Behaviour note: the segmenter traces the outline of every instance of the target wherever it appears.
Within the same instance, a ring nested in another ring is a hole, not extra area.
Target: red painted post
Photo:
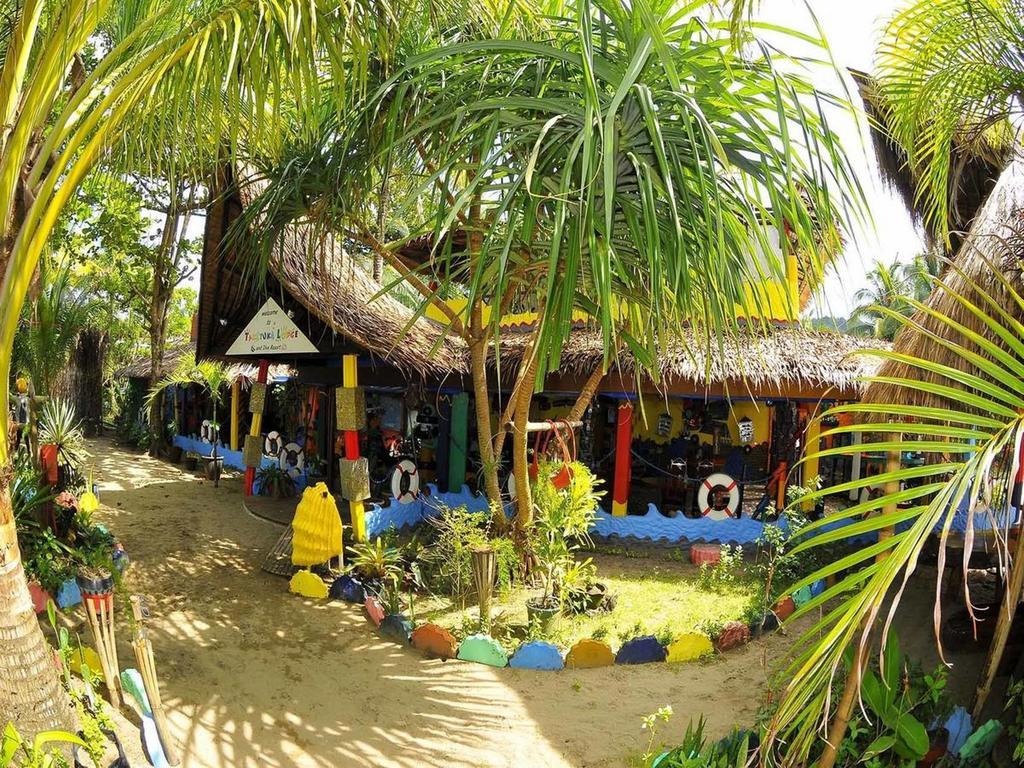
[[[247,467],[245,475],[244,495],[248,497],[252,496],[256,470],[254,467]],[[257,378],[257,383],[266,384],[268,376],[269,364],[269,360],[265,359],[260,359]],[[257,414],[252,414],[252,422],[250,431],[250,435],[258,437],[261,433],[262,421],[262,412]]]
[[[622,401],[619,405],[617,415],[614,480],[613,489],[612,514],[616,516],[623,516],[627,514],[631,477],[631,452],[633,407],[630,401]]]

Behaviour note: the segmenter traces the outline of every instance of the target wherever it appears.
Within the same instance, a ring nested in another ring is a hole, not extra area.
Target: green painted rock
[[[579,641],[570,649],[565,660],[565,666],[569,668],[593,668],[614,665],[615,657],[609,645],[599,640],[586,638]]]
[[[801,608],[809,602],[814,597],[810,584],[796,591],[792,594],[792,598],[797,609]]]
[[[412,632],[411,641],[413,646],[433,658],[449,659],[457,657],[458,644],[449,631],[435,624],[428,623],[419,626]]]
[[[497,641],[485,634],[474,634],[464,639],[459,646],[457,658],[461,660],[471,661],[497,667],[505,667],[508,663],[508,656]]]
[[[667,662],[687,662],[697,660],[714,652],[711,640],[704,635],[697,633],[688,633],[680,636],[667,647]]]

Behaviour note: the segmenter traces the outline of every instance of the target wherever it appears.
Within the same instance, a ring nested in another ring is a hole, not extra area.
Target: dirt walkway
[[[173,466],[99,442],[93,445],[103,507],[98,516],[120,537],[133,561],[127,588],[147,596],[152,614],[151,632],[173,731],[186,751],[184,766],[445,766],[572,766],[621,766],[645,745],[640,718],[667,703],[676,711],[664,738],[678,741],[690,717],[706,716],[710,736],[726,733],[734,723],[753,722],[767,668],[785,650],[787,639],[779,636],[751,645],[708,664],[656,665],[542,673],[430,660],[376,637],[357,607],[334,603],[322,604],[288,595],[285,580],[263,573],[258,566],[283,529],[242,511],[239,479],[227,479],[218,490]],[[119,654],[124,666],[133,657],[123,629]]]

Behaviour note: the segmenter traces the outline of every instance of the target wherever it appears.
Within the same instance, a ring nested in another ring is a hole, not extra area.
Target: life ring
[[[266,436],[264,441],[263,452],[266,457],[279,458],[282,446],[282,439],[280,435],[277,431],[270,431]]]
[[[200,441],[206,443],[211,443],[211,423],[209,419],[204,419],[201,424],[200,433]]]
[[[393,496],[398,503],[407,504],[415,500],[419,493],[419,479],[417,467],[413,461],[407,458],[401,460],[395,465],[391,477],[391,491]]]
[[[302,474],[304,466],[304,450],[296,442],[291,442],[282,447],[279,453],[279,462],[280,468],[294,478]]]
[[[507,481],[507,492],[510,499],[514,501],[517,497],[516,487],[516,483],[514,474],[509,474]]]
[[[740,494],[738,484],[731,476],[723,473],[715,473],[708,476],[701,484],[698,491],[698,507],[703,517],[718,521],[737,517],[740,504]],[[724,499],[724,507],[718,508]]]

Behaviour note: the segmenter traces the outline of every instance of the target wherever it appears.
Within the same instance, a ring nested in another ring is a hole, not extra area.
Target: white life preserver
[[[211,425],[210,420],[204,419],[201,424],[200,433],[200,441],[206,443],[211,443]]]
[[[266,436],[264,441],[263,452],[265,456],[273,458],[279,458],[282,447],[282,439],[280,435],[277,431],[270,431]]]
[[[279,462],[280,468],[294,478],[302,474],[304,466],[304,451],[296,442],[291,442],[282,447],[279,453]]]
[[[515,500],[517,497],[516,487],[516,483],[514,474],[509,474],[507,481],[507,492],[511,500]]]
[[[419,494],[419,479],[417,467],[413,461],[407,458],[399,461],[393,469],[391,477],[391,491],[393,496],[398,503],[407,504],[415,500]]]
[[[718,521],[737,517],[740,504],[740,494],[738,484],[731,476],[723,473],[712,473],[701,484],[698,491],[698,507],[703,517]],[[716,503],[720,501],[722,494],[728,494],[728,499],[723,509],[715,509]]]

